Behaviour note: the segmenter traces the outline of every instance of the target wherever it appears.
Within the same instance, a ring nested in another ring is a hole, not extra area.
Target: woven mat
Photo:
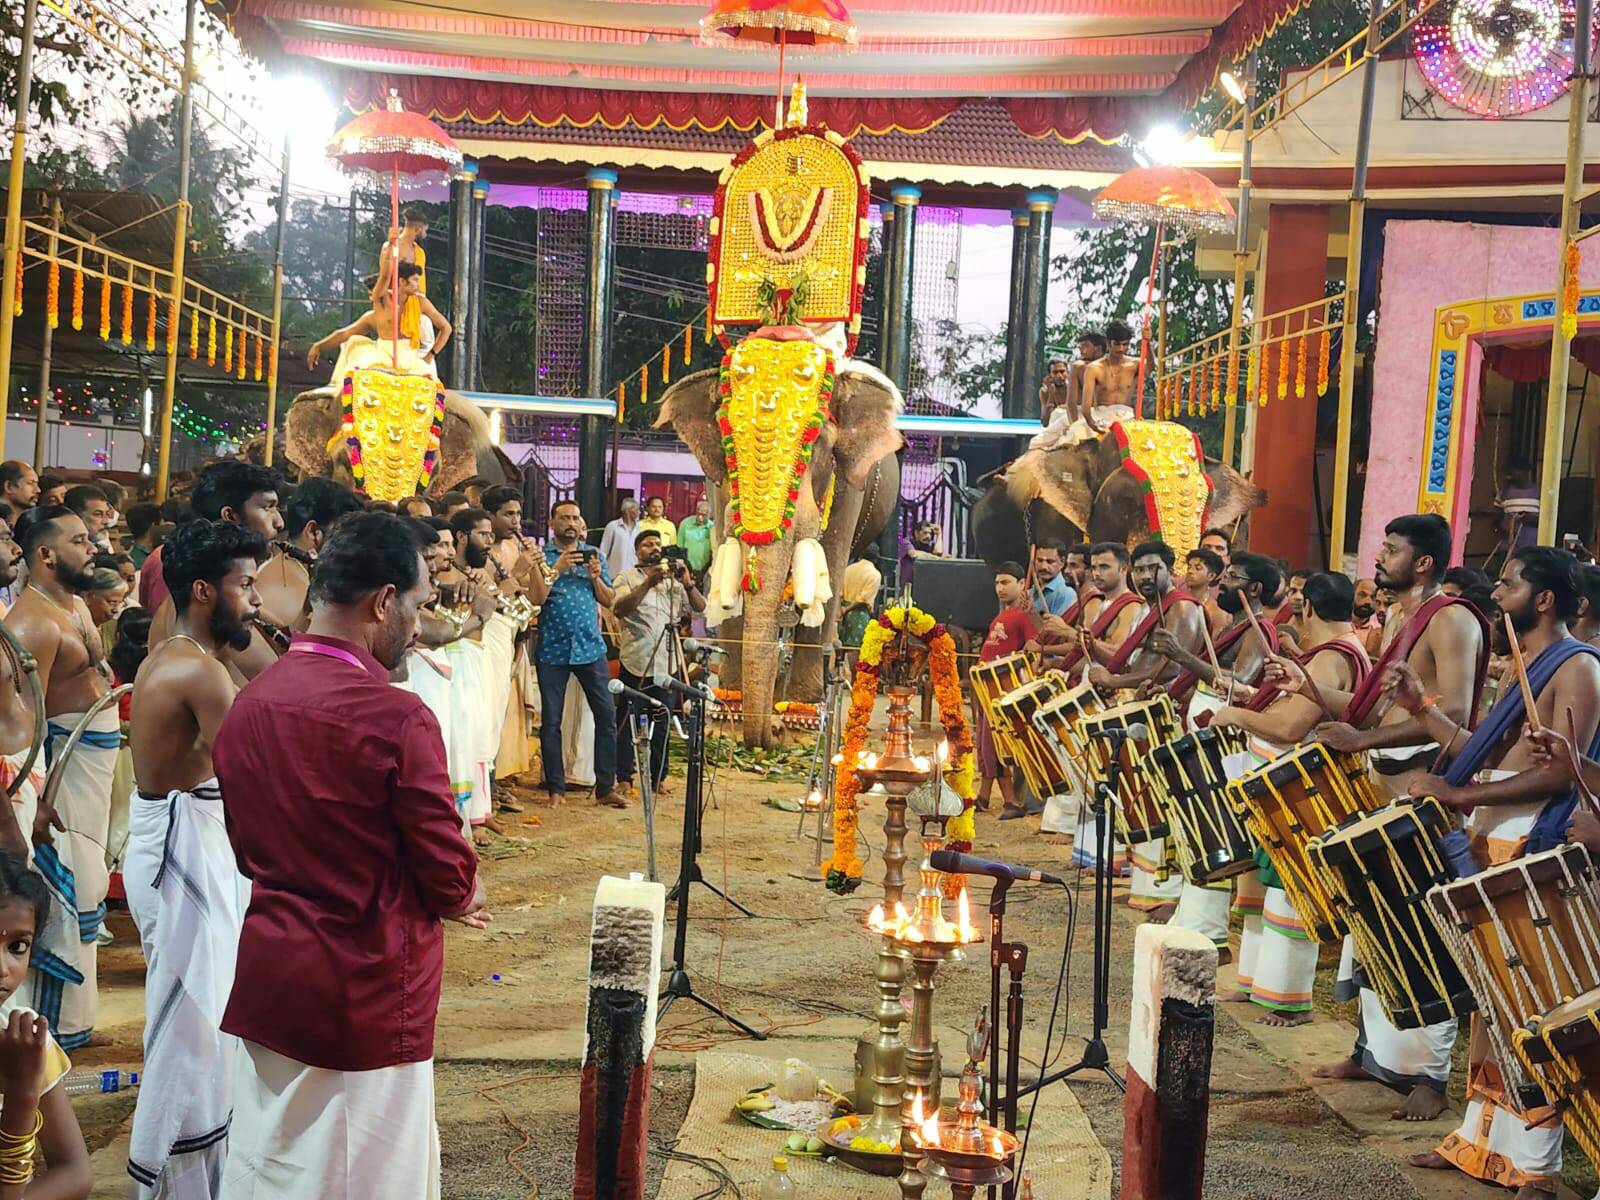
[[[732,1115],[732,1104],[750,1088],[782,1077],[782,1062],[737,1052],[707,1051],[697,1054],[695,1088],[690,1108],[679,1133],[678,1149],[689,1154],[721,1160],[747,1197],[756,1195],[787,1135],[752,1125]],[[1043,1095],[1038,1108],[1027,1163],[1035,1194],[1057,1200],[1110,1200],[1111,1159],[1093,1133],[1088,1119],[1068,1087],[1054,1086]],[[788,1171],[806,1200],[863,1200],[868,1197],[892,1198],[899,1195],[896,1180],[863,1174],[839,1163],[791,1156]],[[671,1162],[657,1193],[657,1200],[694,1200],[712,1184],[706,1172],[680,1162]],[[850,1080],[851,1070],[837,1064],[811,1063],[829,1080]],[[947,1195],[946,1184],[930,1180],[929,1198]],[[954,1096],[955,1082],[946,1080],[945,1093]]]

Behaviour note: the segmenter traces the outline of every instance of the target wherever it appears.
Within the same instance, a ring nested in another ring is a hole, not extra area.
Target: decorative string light
[[[1571,0],[1447,0],[1413,26],[1411,47],[1420,71],[1435,93],[1457,108],[1489,117],[1513,116],[1546,107],[1567,92],[1572,69],[1576,12]]]

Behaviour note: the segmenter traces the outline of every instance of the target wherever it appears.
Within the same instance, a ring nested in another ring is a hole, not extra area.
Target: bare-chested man
[[[211,746],[237,691],[219,653],[248,646],[259,603],[255,574],[268,549],[260,534],[233,523],[200,518],[179,527],[163,546],[163,570],[175,616],[173,634],[147,656],[137,676],[130,716],[130,745],[137,788],[130,802],[129,839],[124,871],[128,898],[147,964],[144,1078],[135,1109],[128,1164],[141,1196],[213,1196],[207,1181],[221,1178],[232,1098],[236,1044],[218,1030],[233,984],[235,958],[248,894],[225,829],[222,795],[212,765]]]
[[[1089,577],[1094,590],[1086,602],[1079,628],[1079,639],[1084,653],[1093,664],[1109,662],[1143,615],[1141,597],[1128,585],[1130,559],[1127,547],[1120,542],[1094,543],[1089,552]]]
[[[1135,413],[1134,397],[1138,376],[1138,361],[1127,354],[1133,335],[1132,329],[1123,322],[1111,321],[1104,332],[1108,348],[1104,356],[1086,365],[1083,372],[1079,419],[1068,436],[1070,441],[1078,442],[1102,436],[1114,421],[1132,419]]]
[[[1440,747],[1426,719],[1380,701],[1386,669],[1395,662],[1408,663],[1443,716],[1465,728],[1471,721],[1481,695],[1489,648],[1483,619],[1469,604],[1441,593],[1441,577],[1448,566],[1452,543],[1449,524],[1438,515],[1416,514],[1390,521],[1376,560],[1375,579],[1380,587],[1393,589],[1399,602],[1386,627],[1384,648],[1373,673],[1353,694],[1339,689],[1323,693],[1323,699],[1346,719],[1317,726],[1316,739],[1333,749],[1353,753],[1368,752],[1378,785],[1395,798],[1408,794],[1411,785],[1427,776]],[[1324,1078],[1375,1078],[1409,1095],[1394,1117],[1406,1120],[1432,1120],[1443,1109],[1456,1027],[1454,1020],[1405,1032],[1395,1028],[1374,992],[1360,987],[1361,1019],[1355,1051],[1350,1058],[1314,1072]],[[1268,677],[1288,679],[1294,674],[1284,662]],[[1341,980],[1340,994],[1350,991]]]
[[[92,718],[72,755],[55,768],[62,773],[54,813],[41,802],[33,824],[34,862],[64,913],[75,914],[76,936],[36,948],[32,963],[33,1007],[48,1019],[63,1048],[81,1047],[90,1041],[97,1012],[96,942],[109,882],[104,846],[109,836],[112,780],[121,740],[117,708],[107,705]],[[110,672],[81,592],[92,583],[93,544],[82,520],[64,505],[31,508],[18,522],[17,534],[29,572],[28,583],[5,622],[34,658],[44,685],[51,762],[59,755],[71,733],[110,688]]]
[[[280,477],[268,468],[244,462],[226,461],[209,464],[198,476],[190,501],[192,511],[204,519],[236,523],[261,535],[268,545],[278,538],[285,524],[279,502]],[[237,685],[242,686],[278,659],[283,647],[274,645],[259,628],[253,628],[247,648],[239,651],[230,645],[219,648],[219,658],[229,669]],[[148,644],[152,652],[171,635],[175,625],[175,611],[169,596],[161,600],[152,619]],[[149,570],[153,561],[164,576],[163,548],[152,554],[141,572]],[[164,585],[160,594],[167,596]]]
[[[1173,585],[1174,553],[1165,542],[1149,541],[1137,546],[1131,554],[1133,584],[1146,606],[1145,614],[1106,664],[1091,666],[1088,677],[1102,692],[1137,691],[1147,685],[1154,687],[1175,680],[1181,668],[1148,646],[1149,637],[1158,629],[1165,628],[1181,649],[1197,655],[1205,653],[1205,611],[1195,599]],[[1171,916],[1181,892],[1183,876],[1174,870],[1163,881],[1157,877],[1166,870],[1164,839],[1157,839],[1129,847],[1134,868],[1129,897],[1130,906],[1149,913],[1154,921]]]
[[[387,353],[395,336],[392,315],[393,308],[389,292],[389,280],[386,276],[377,283],[370,297],[372,307],[354,322],[322,338],[307,350],[306,366],[314,371],[322,355],[357,337],[367,338]],[[415,301],[422,316],[431,323],[435,332],[434,340],[425,351],[417,351],[406,338],[403,329],[399,346],[401,367],[434,373],[436,357],[452,337],[452,325],[426,297],[417,291],[421,270],[415,263],[402,262],[399,267],[402,311]]]
[[[1288,1027],[1310,1023],[1318,950],[1269,860],[1257,849],[1258,870],[1236,877],[1237,907],[1244,915],[1236,989],[1223,1000],[1253,1003],[1263,1010],[1259,1024]],[[1298,663],[1321,690],[1352,692],[1370,671],[1370,660],[1350,624],[1354,590],[1347,576],[1317,573],[1305,582],[1307,648]],[[1245,771],[1262,768],[1304,737],[1326,714],[1308,695],[1267,686],[1239,696],[1213,715],[1212,726],[1242,728],[1249,736],[1249,747],[1240,768]]]
[[[257,575],[257,588],[261,598],[260,617],[278,629],[302,631],[309,620],[310,570],[329,531],[341,516],[362,510],[362,501],[352,490],[326,477],[312,477],[299,484],[282,510],[284,541],[273,543],[273,553]]]
[[[1435,796],[1449,808],[1470,814],[1466,822],[1477,861],[1488,866],[1552,849],[1563,842],[1577,801],[1566,775],[1549,770],[1520,735],[1527,717],[1521,688],[1509,686],[1474,732],[1459,727],[1434,704],[1415,671],[1402,663],[1391,668],[1396,705],[1426,724],[1431,735],[1456,753],[1445,776],[1429,775],[1411,784],[1412,796]],[[1525,663],[1541,727],[1575,731],[1580,748],[1593,751],[1600,743],[1600,652],[1571,636],[1568,624],[1578,613],[1582,592],[1578,561],[1569,552],[1533,545],[1511,551],[1493,593],[1494,605],[1511,620]],[[1412,1165],[1431,1168],[1456,1167],[1482,1181],[1517,1187],[1520,1200],[1554,1195],[1560,1177],[1562,1133],[1558,1122],[1530,1121],[1505,1083],[1479,1022],[1475,1017],[1465,1120],[1435,1151],[1411,1157]],[[1509,654],[1511,647],[1503,621],[1493,627],[1496,653]]]

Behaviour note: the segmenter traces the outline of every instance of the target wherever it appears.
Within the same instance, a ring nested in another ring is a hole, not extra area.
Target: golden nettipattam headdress
[[[860,158],[839,134],[807,122],[803,87],[797,83],[786,128],[761,132],[722,172],[716,192],[710,236],[708,280],[711,325],[726,344],[732,332],[769,324],[843,325],[852,351],[859,331],[868,241],[869,178]]]

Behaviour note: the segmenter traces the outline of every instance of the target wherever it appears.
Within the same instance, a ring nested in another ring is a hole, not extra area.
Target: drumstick
[[[1535,700],[1528,677],[1510,614],[1506,613],[1503,617],[1510,646],[1510,653],[1524,700],[1527,724],[1535,732],[1541,732],[1542,728],[1538,718]]]
[[[1600,801],[1588,787],[1583,777],[1582,760],[1578,749],[1574,713],[1569,706],[1566,711],[1569,730],[1569,738],[1567,744],[1567,753],[1572,766],[1578,792],[1593,813],[1600,817]]]
[[[1339,716],[1333,710],[1324,697],[1308,669],[1302,666],[1303,677],[1314,701],[1330,721],[1339,721]],[[1244,610],[1257,635],[1269,653],[1271,653],[1271,643],[1251,604],[1245,599]]]

